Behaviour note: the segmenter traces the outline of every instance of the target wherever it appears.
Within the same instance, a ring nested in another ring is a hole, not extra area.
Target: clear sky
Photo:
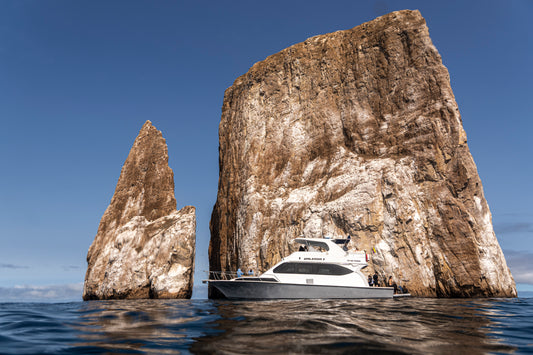
[[[124,161],[144,121],[151,120],[167,140],[170,166],[174,171],[178,208],[193,204],[197,209],[197,253],[194,297],[205,297],[205,289],[200,281],[208,267],[209,218],[216,199],[218,176],[218,128],[224,91],[257,61],[315,35],[351,28],[391,11],[403,9],[419,9],[427,22],[432,39],[450,73],[451,82],[492,214],[495,231],[520,290],[533,290],[533,220],[531,183],[533,175],[531,133],[533,129],[533,58],[532,1],[395,1],[391,0],[361,1],[139,1],[1,0],[0,11],[0,301],[12,298],[39,297],[59,298],[80,297],[86,266],[86,253],[95,236],[101,216],[110,202]]]

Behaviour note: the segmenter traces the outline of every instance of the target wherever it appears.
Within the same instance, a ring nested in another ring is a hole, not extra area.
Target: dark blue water
[[[0,354],[98,354],[102,353],[137,354],[145,353],[162,354],[218,353],[223,354],[320,353],[348,354],[369,352],[423,354],[533,353],[533,298],[480,300],[412,299],[386,300],[316,300],[241,302],[198,300],[161,300],[101,301],[66,303],[0,303]]]

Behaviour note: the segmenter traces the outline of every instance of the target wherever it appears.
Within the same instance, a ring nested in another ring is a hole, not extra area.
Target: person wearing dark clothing
[[[379,282],[377,272],[373,275],[373,283],[374,287],[379,287]]]
[[[371,288],[373,285],[373,280],[371,275],[368,275],[368,284]]]

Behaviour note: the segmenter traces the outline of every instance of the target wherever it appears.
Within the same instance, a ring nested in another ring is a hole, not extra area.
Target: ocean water
[[[210,353],[231,354],[316,353],[339,354],[367,353],[448,354],[515,353],[533,353],[533,298],[505,299],[439,299],[404,298],[385,300],[290,300],[268,301],[158,300],[99,301],[64,303],[0,303],[0,354],[201,354]]]

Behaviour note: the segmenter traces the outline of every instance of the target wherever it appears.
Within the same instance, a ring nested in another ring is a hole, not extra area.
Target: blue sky
[[[122,165],[141,126],[148,118],[162,132],[168,144],[171,167],[174,171],[178,206],[193,205],[197,208],[197,254],[194,297],[202,297],[206,293],[200,281],[208,267],[209,217],[216,199],[218,176],[218,127],[224,90],[255,63],[289,46],[315,35],[351,28],[391,11],[403,9],[419,9],[426,19],[432,39],[450,73],[452,85],[468,137],[468,143],[476,163],[493,216],[495,231],[521,291],[533,290],[533,274],[529,271],[533,253],[533,194],[530,184],[533,176],[531,134],[533,130],[533,34],[530,18],[533,13],[533,1],[322,1],[118,1],[2,0],[0,8],[0,301],[15,297],[23,298],[27,290],[47,290],[51,298],[71,297],[84,278],[87,251],[95,236],[100,219],[112,196]]]

